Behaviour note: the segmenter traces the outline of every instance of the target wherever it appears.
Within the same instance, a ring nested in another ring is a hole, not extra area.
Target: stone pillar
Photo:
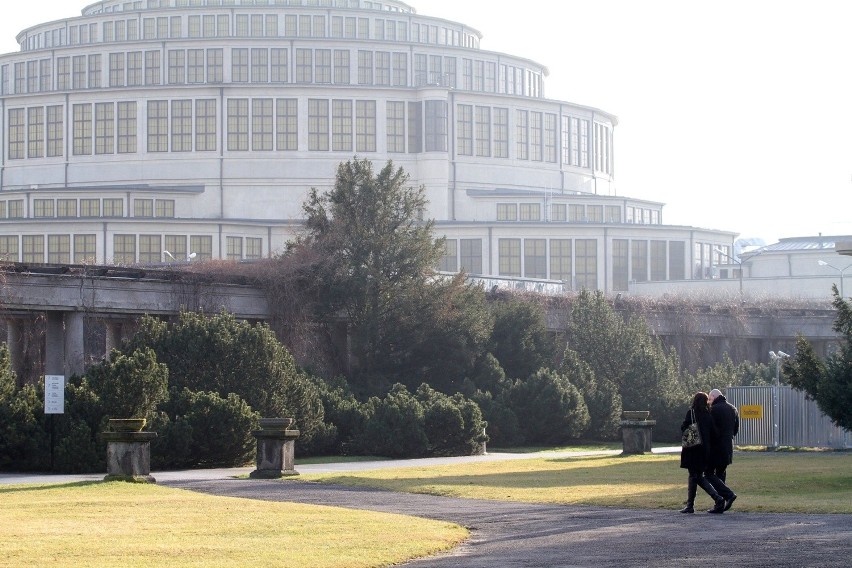
[[[65,354],[64,321],[63,312],[57,311],[46,311],[46,317],[45,370],[45,374],[52,375],[65,375]]]
[[[647,419],[650,413],[649,411],[624,411],[622,415],[621,425],[623,441],[623,450],[622,455],[641,454],[650,453],[652,449],[652,431],[657,421]]]
[[[107,474],[103,480],[108,481],[126,481],[142,483],[153,483],[157,482],[150,474],[150,442],[158,435],[154,432],[144,432],[140,430],[145,424],[145,419],[109,419],[109,425],[114,431],[103,432],[100,437],[107,442]]]
[[[21,318],[10,318],[6,318],[7,336],[7,344],[10,356],[10,365],[11,369],[18,377],[18,381],[22,380],[23,373],[24,357],[23,326],[23,322]]]
[[[293,422],[293,418],[261,418],[259,422],[261,430],[251,432],[257,440],[256,469],[249,474],[251,478],[267,479],[298,475],[300,474],[294,469],[294,443],[300,434],[298,430],[288,429]]]
[[[85,356],[84,342],[85,334],[85,318],[83,312],[66,312],[64,315],[64,349],[65,353],[64,370],[64,375],[68,378],[75,374],[80,375],[84,374]]]

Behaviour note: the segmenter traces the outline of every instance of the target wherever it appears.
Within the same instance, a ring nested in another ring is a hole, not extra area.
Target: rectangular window
[[[575,244],[575,262],[577,285],[580,289],[596,290],[598,286],[597,252],[597,239],[576,239]]]
[[[65,90],[69,88],[71,84],[71,72],[70,57],[57,57],[57,90]]]
[[[497,221],[518,221],[518,208],[517,204],[511,203],[497,203]]]
[[[72,89],[84,89],[86,86],[86,56],[74,56],[72,59]],[[15,90],[19,93],[18,89]]]
[[[522,203],[520,206],[520,221],[541,221],[541,205],[538,203]]]
[[[124,213],[123,208],[124,200],[120,198],[103,198],[103,217],[123,217]]]
[[[490,107],[476,106],[476,155],[482,157],[491,157],[491,111]]]
[[[516,126],[516,155],[517,159],[525,160],[529,159],[528,128],[528,122],[529,118],[528,111],[518,110],[516,114],[517,123]]]
[[[550,220],[557,222],[563,222],[567,220],[567,208],[565,204],[551,204],[550,209]]]
[[[84,198],[80,200],[80,217],[100,217],[100,200],[92,198]]]
[[[550,239],[550,279],[556,280],[560,280],[565,283],[571,284],[572,280],[572,243],[571,239]]]
[[[195,254],[195,256],[191,259],[196,262],[200,261],[211,260],[212,258],[212,237],[208,235],[190,235],[190,251],[189,255]]]
[[[599,205],[587,205],[587,214],[588,222],[595,223],[603,223],[603,206]]]
[[[627,291],[629,288],[629,241],[626,239],[613,239],[612,243],[613,257],[612,255],[613,277],[613,289],[617,291]]]
[[[273,99],[252,99],[252,150],[257,151],[273,151],[273,134],[274,128],[273,103]]]
[[[373,53],[370,51],[358,50],[358,84],[363,85],[369,85],[373,84]]]
[[[119,87],[125,85],[125,60],[126,58],[124,53],[109,53],[109,87]]]
[[[24,235],[22,238],[22,262],[27,263],[45,263],[45,250],[44,252],[45,242],[44,235]]]
[[[210,83],[222,83],[224,80],[224,53],[222,48],[213,48],[206,51],[207,65],[207,81]]]
[[[509,158],[509,140],[508,109],[504,108],[494,108],[494,157],[499,158]]]
[[[262,244],[263,238],[245,237],[245,254],[244,258],[247,260],[257,260],[262,258]]]
[[[243,239],[240,237],[227,236],[226,239],[226,259],[237,261],[242,259],[242,251]]]
[[[462,155],[473,156],[473,106],[460,104],[457,107],[457,149],[458,155]]]
[[[443,254],[440,260],[438,270],[445,272],[458,272],[458,254],[457,247],[459,242],[455,239],[445,239],[444,245],[445,245]]]
[[[557,123],[557,118],[555,114],[545,113],[544,116],[544,161],[551,163],[557,163],[557,146],[558,142]]]
[[[137,152],[137,110],[135,101],[117,102],[118,114],[118,153],[133,153]]]
[[[144,73],[143,52],[139,51],[135,52],[127,52],[127,86],[136,86],[144,84]]]
[[[632,280],[639,282],[644,282],[648,281],[648,240],[633,240],[631,243],[631,258]]]
[[[88,82],[87,84],[88,88],[100,88],[102,84],[101,76],[102,78],[101,55],[99,54],[88,55]]]
[[[524,276],[528,278],[547,278],[547,272],[546,239],[524,239]]]
[[[161,84],[161,57],[159,51],[145,51],[145,85],[157,85]]]
[[[589,120],[580,120],[579,123],[579,165],[580,167],[589,168]]]
[[[135,264],[136,260],[136,236],[131,234],[115,234],[113,240],[113,263],[123,265]]]
[[[392,86],[408,86],[408,54],[403,52],[394,52],[393,57]]]
[[[201,49],[189,49],[187,52],[187,82],[193,84],[205,83],[205,52]]]
[[[680,241],[671,241],[669,244],[669,256],[668,260],[669,274],[669,280],[684,280],[686,277],[686,247],[684,242]]]
[[[95,154],[110,154],[115,153],[115,108],[113,103],[95,103]]]
[[[425,102],[425,150],[428,152],[447,152],[448,103],[444,100],[430,100]]]
[[[387,86],[391,84],[391,63],[390,52],[382,51],[375,52],[375,84]]]
[[[350,152],[352,148],[353,133],[352,112],[352,101],[348,100],[332,100],[332,149],[335,151],[343,151]]]
[[[309,83],[313,82],[313,53],[311,49],[296,49],[295,72],[295,82],[300,83]]]
[[[407,133],[408,143],[408,153],[420,153],[423,149],[423,145],[422,102],[408,102],[408,117],[407,121],[408,129]]]
[[[164,261],[182,261],[188,257],[187,246],[187,237],[184,235],[165,235],[165,246],[163,250],[171,254],[163,254],[164,258]]]
[[[227,136],[227,149],[230,151],[248,151],[249,147],[249,103],[248,99],[228,99]]]
[[[153,199],[134,199],[134,217],[144,217],[146,218],[155,216],[154,215]]]
[[[157,263],[161,262],[162,256],[162,237],[159,235],[139,235],[139,263]]]
[[[325,99],[308,99],[308,107],[309,151],[328,151],[329,147],[329,102]]]
[[[193,119],[192,112],[192,100],[184,99],[186,100],[175,100],[171,101],[171,151],[176,152],[187,152],[192,151],[192,123]]]
[[[316,49],[314,55],[315,61],[314,79],[316,83],[331,83],[331,71],[332,67],[331,50],[325,49]]]
[[[571,222],[583,222],[586,220],[585,213],[585,206],[572,204],[569,207],[569,213],[568,220]]]
[[[34,199],[33,204],[33,211],[34,217],[39,218],[54,217],[54,199]]]
[[[401,153],[405,152],[405,103],[400,101],[387,101],[386,116],[387,124],[386,128],[387,136],[387,151],[393,153]]]
[[[66,264],[71,262],[71,236],[67,235],[48,235],[48,249],[47,262],[57,264]]]
[[[216,122],[217,112],[215,99],[197,99],[195,102],[195,139],[196,151],[214,151],[217,149],[216,128]]]
[[[78,234],[74,236],[74,253],[73,262],[76,264],[94,264],[96,261],[96,235],[90,234]]]
[[[64,152],[64,114],[62,105],[47,106],[47,157],[63,156]]]
[[[155,202],[155,213],[156,217],[161,218],[174,218],[175,214],[175,200],[167,199],[157,199]]]
[[[543,161],[543,148],[542,144],[543,130],[543,116],[541,112],[530,112],[530,127],[529,131],[530,141],[530,158],[534,161]]]
[[[298,130],[297,99],[276,99],[276,142],[278,150],[294,151],[298,149]]]
[[[77,217],[77,200],[75,199],[61,198],[57,200],[57,216],[65,218],[73,218]]]
[[[605,206],[605,222],[610,223],[621,223],[621,206]]]
[[[168,101],[162,100],[148,100],[147,143],[147,152],[168,152]]]
[[[376,152],[376,103],[373,99],[366,101],[356,101],[356,152]]]
[[[231,51],[231,78],[232,82],[248,82],[249,78],[249,50],[246,48],[233,48]]]
[[[666,274],[667,260],[666,255],[667,245],[666,241],[656,240],[650,241],[650,279],[653,281],[662,281],[666,280]]]
[[[37,158],[44,157],[44,147],[45,125],[44,107],[39,106],[37,107],[29,107],[27,110],[27,119],[28,123],[27,127],[28,133],[27,148],[27,158]]]
[[[521,277],[521,239],[506,239],[502,238],[498,240],[498,274],[501,276],[506,276]]]
[[[269,53],[267,49],[253,48],[251,51],[251,82],[258,83],[265,83],[269,81],[269,72],[268,68],[269,58]]]
[[[92,155],[92,104],[73,104],[73,155]]]
[[[4,236],[0,236],[0,260],[8,262],[17,262],[19,259],[19,240],[18,236],[2,235]]]
[[[15,199],[13,200],[9,200],[7,204],[8,208],[8,218],[24,218],[24,203],[23,199]]]
[[[460,270],[470,274],[483,274],[482,265],[482,239],[460,239]]]
[[[334,84],[350,84],[350,50],[334,50]]]
[[[289,82],[288,69],[288,49],[273,48],[271,51],[271,81],[283,83]]]
[[[181,49],[179,50],[168,50],[168,84],[182,84],[186,83],[186,51]]]

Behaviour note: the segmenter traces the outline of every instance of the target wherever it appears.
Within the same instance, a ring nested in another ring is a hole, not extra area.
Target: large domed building
[[[412,6],[398,1],[334,0],[105,0],[85,6],[80,17],[44,23],[18,33],[19,52],[0,56],[2,167],[0,171],[0,258],[17,262],[145,264],[188,259],[259,259],[281,250],[300,228],[301,206],[310,188],[331,188],[338,164],[357,155],[380,167],[389,159],[409,172],[412,184],[425,186],[438,236],[446,236],[447,249],[440,269],[490,277],[562,281],[567,289],[627,290],[630,282],[681,280],[715,277],[733,251],[734,233],[663,224],[662,203],[616,195],[613,132],[618,120],[607,111],[545,97],[546,66],[517,55],[481,50],[481,33],[468,25],[418,14]]]

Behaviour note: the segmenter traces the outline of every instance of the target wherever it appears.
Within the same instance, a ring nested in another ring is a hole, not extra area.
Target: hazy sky
[[[615,130],[615,163],[618,194],[664,202],[664,223],[728,230],[774,243],[778,238],[811,235],[852,235],[852,32],[852,2],[841,0],[525,0],[521,2],[497,2],[493,0],[409,0],[419,13],[462,22],[482,32],[482,49],[510,53],[538,61],[550,68],[544,91],[549,98],[585,104],[617,115],[620,122]],[[14,35],[34,23],[78,15],[88,0],[37,0],[6,11],[0,23],[0,52],[17,51]]]

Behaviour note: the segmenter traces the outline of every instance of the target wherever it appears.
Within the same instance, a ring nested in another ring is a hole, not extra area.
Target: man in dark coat
[[[737,435],[739,428],[739,416],[736,407],[729,403],[719,389],[714,389],[709,392],[710,408],[710,413],[713,419],[717,436],[712,447],[711,461],[705,475],[710,479],[716,478],[725,483],[727,466],[731,464],[733,459],[733,437]],[[733,493],[726,499],[725,510],[730,508],[737,496]]]

